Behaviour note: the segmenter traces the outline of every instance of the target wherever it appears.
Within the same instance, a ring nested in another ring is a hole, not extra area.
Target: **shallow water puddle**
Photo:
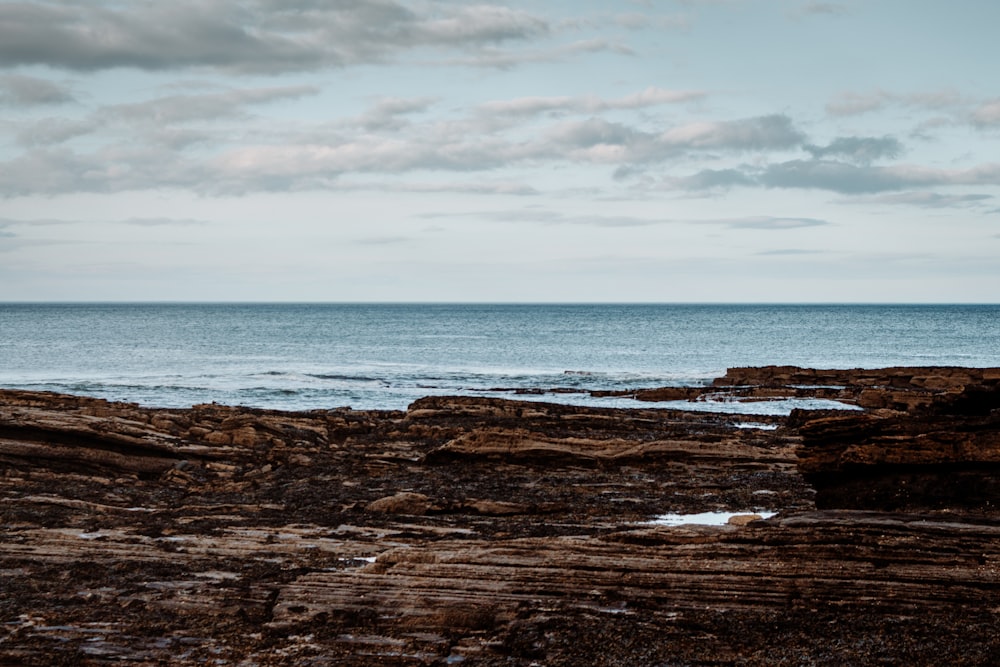
[[[727,525],[733,517],[757,515],[763,520],[774,516],[777,512],[748,510],[739,512],[707,512],[687,514],[667,514],[659,515],[648,523],[652,525],[670,526],[693,525],[703,525],[718,526]]]
[[[776,430],[781,426],[778,424],[771,424],[755,422],[737,422],[729,425],[735,428],[740,429],[772,430]]]

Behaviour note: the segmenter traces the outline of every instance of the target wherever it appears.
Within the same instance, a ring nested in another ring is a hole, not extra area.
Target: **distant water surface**
[[[1000,366],[1000,305],[558,305],[172,304],[0,304],[0,386],[74,393],[165,407],[181,407],[207,402],[284,409],[323,409],[337,407],[400,409],[419,397],[440,394],[505,395],[497,389],[627,389],[707,383],[733,366],[784,364],[826,368],[879,367],[897,365]],[[580,394],[552,394],[537,399],[605,405],[632,405],[628,399],[599,400]]]

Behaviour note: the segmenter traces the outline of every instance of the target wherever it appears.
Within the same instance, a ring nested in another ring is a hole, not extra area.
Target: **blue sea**
[[[71,393],[163,407],[182,407],[209,402],[289,410],[324,409],[348,406],[358,409],[402,409],[419,397],[435,395],[513,396],[513,390],[543,390],[520,398],[618,407],[640,405],[626,398],[597,399],[585,392],[707,384],[733,366],[788,364],[821,368],[868,368],[903,365],[1000,366],[1000,305],[540,305],[358,304],[28,304],[0,304],[0,386]],[[742,406],[707,406],[702,409],[741,411]],[[789,409],[786,405],[748,409]]]

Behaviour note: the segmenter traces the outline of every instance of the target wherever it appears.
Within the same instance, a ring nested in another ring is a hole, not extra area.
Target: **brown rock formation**
[[[915,377],[947,377],[937,368],[882,384],[892,369],[842,383],[862,391],[913,393],[920,401],[885,399],[917,412],[795,414],[785,429],[735,429],[730,416],[659,410],[612,410],[473,398],[423,398],[404,412],[319,411],[292,413],[204,405],[185,410],[160,410],[74,397],[0,390],[0,664],[658,665],[885,664],[991,664],[1000,650],[1000,514],[982,501],[971,510],[948,494],[894,504],[901,511],[817,510],[798,465],[812,477],[865,470],[876,476],[895,466],[986,465],[999,461],[996,416],[989,411],[997,376],[982,370],[928,383]],[[727,525],[670,527],[649,522],[660,513],[724,511],[746,515],[762,509],[781,513],[765,521],[740,516]],[[724,382],[753,381],[778,395],[800,378],[794,372],[740,369]],[[835,384],[828,375],[809,384]]]
[[[802,412],[793,416],[803,440],[800,467],[808,482],[817,490],[816,503],[818,507],[902,510],[960,508],[992,512],[1000,508],[1000,409],[986,415],[946,414],[951,409],[966,410],[972,402],[978,406],[988,403],[981,395],[971,400],[961,393],[914,415],[883,410],[859,415],[811,415]],[[995,392],[992,402],[1000,398],[1000,392]]]
[[[817,395],[856,404],[866,409],[890,409],[909,412],[933,410],[941,406],[950,411],[985,412],[1000,405],[996,400],[997,390],[1000,385],[1000,368],[928,367],[898,367],[879,369],[835,369],[821,370],[787,366],[766,366],[753,368],[730,368],[724,377],[715,380],[714,387],[750,389],[750,393],[779,389],[794,395]]]

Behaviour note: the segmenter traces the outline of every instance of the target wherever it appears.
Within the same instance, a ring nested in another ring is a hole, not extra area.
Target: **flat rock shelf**
[[[435,397],[418,400],[405,411],[320,410],[292,413],[209,404],[185,409],[155,409],[76,396],[7,390],[0,398],[0,664],[137,665],[870,665],[995,664],[1000,638],[1000,369],[928,368],[829,370],[767,367],[733,369],[709,388],[648,390],[642,401],[697,400],[708,391],[742,402],[797,397],[835,400],[864,410],[794,411],[790,416],[738,415],[669,409],[609,409],[493,398]]]

